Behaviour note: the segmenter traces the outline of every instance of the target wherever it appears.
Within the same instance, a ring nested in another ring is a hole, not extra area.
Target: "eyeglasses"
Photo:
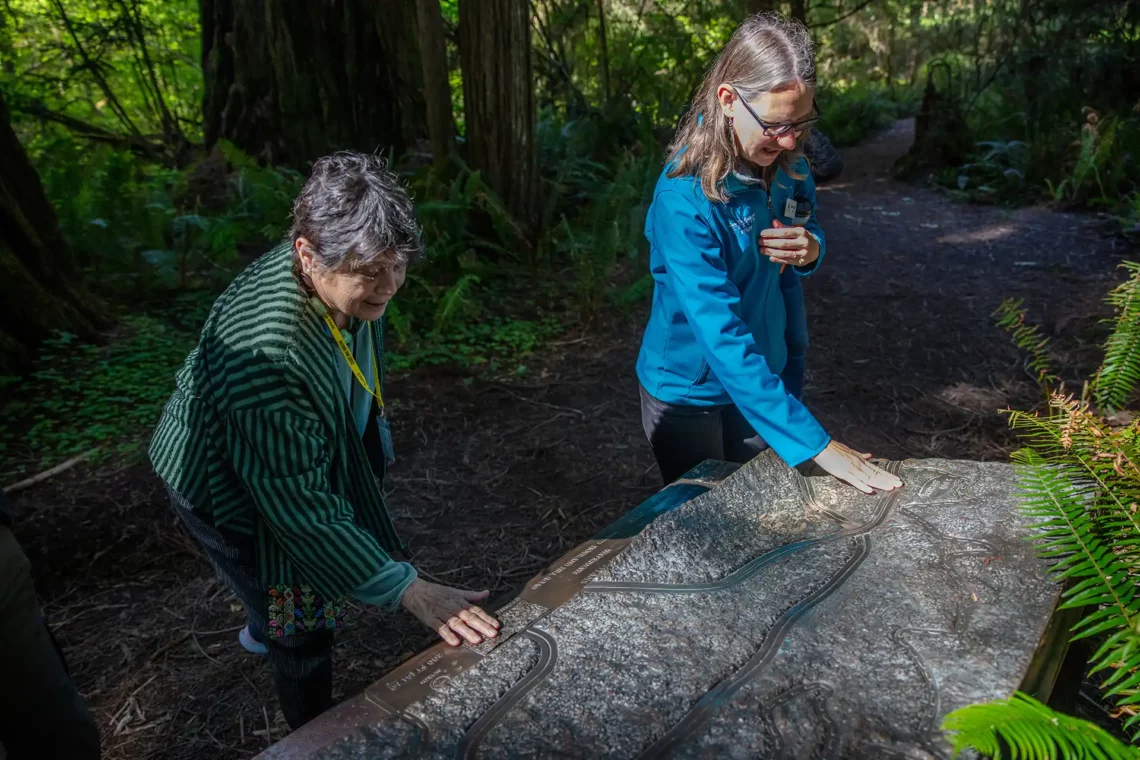
[[[764,136],[777,137],[793,131],[799,134],[809,129],[820,120],[822,114],[814,98],[812,104],[815,115],[809,119],[789,124],[774,124],[763,121],[743,96],[737,91],[737,95],[741,103],[762,128]]]

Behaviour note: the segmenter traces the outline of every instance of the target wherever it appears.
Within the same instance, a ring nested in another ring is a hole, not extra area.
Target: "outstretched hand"
[[[471,644],[479,644],[486,638],[492,638],[498,635],[499,621],[475,604],[486,600],[490,594],[486,590],[478,592],[458,589],[429,582],[417,578],[408,585],[401,598],[401,605],[426,626],[433,629],[451,646],[458,646],[465,640]]]
[[[865,494],[872,494],[877,490],[890,491],[902,487],[903,483],[900,478],[870,463],[871,454],[858,452],[843,444],[833,441],[813,460],[822,468],[834,477],[850,484]]]

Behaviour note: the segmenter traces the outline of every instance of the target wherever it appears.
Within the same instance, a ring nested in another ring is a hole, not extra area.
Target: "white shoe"
[[[267,654],[267,647],[262,643],[255,640],[247,624],[239,633],[239,642],[244,649],[252,654],[263,655]]]

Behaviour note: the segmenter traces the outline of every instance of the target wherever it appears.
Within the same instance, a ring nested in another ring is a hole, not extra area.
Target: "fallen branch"
[[[565,412],[574,413],[584,420],[586,419],[585,413],[579,409],[553,404],[528,398],[515,392],[507,386],[499,383],[492,383],[493,386],[502,390],[519,400],[524,402],[543,407]]]
[[[38,474],[15,483],[0,490],[10,494],[26,489],[45,481],[70,469],[81,462],[89,458],[99,451],[99,446],[78,456],[69,459],[64,462]]]
[[[153,159],[161,155],[163,149],[161,145],[150,141],[140,135],[122,135],[65,114],[54,111],[37,101],[17,102],[11,104],[12,109],[46,121],[56,123],[70,130],[79,137],[97,142],[114,145],[129,150],[142,157]]]

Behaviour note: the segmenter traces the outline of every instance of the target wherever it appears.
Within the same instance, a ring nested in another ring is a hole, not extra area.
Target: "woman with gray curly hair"
[[[318,161],[294,204],[291,241],[254,261],[214,303],[197,345],[176,377],[176,386],[154,435],[149,454],[178,515],[247,610],[248,624],[240,639],[247,649],[267,651],[284,716],[294,729],[332,706],[332,649],[335,631],[343,626],[348,597],[391,610],[402,607],[454,645],[497,635],[498,621],[477,606],[489,593],[454,589],[420,580],[411,565],[393,558],[406,553],[386,508],[382,482],[393,453],[383,397],[383,313],[422,251],[411,201],[378,156],[341,152]]]

